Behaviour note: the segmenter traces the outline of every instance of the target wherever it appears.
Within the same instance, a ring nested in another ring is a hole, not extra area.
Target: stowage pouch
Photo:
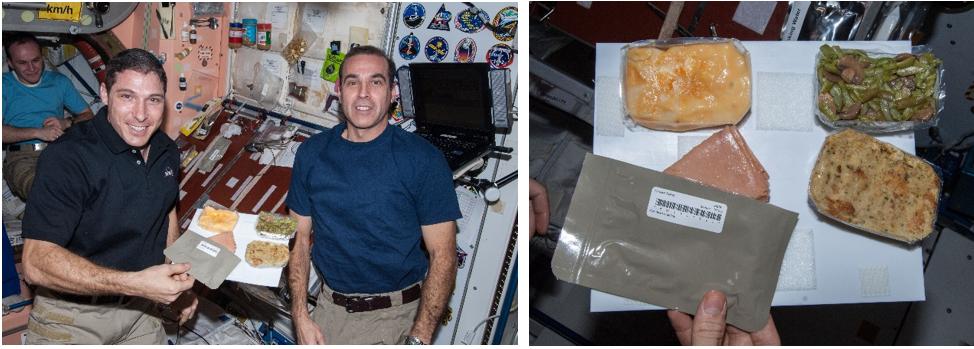
[[[587,154],[552,262],[552,270],[559,279],[616,295],[694,314],[703,296],[710,290],[720,290],[728,299],[727,323],[747,331],[760,331],[766,324],[784,253],[798,219],[798,214],[765,203],[655,171],[595,155]]]

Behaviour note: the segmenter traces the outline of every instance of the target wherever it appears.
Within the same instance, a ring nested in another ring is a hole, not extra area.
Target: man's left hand
[[[187,290],[180,295],[174,302],[170,304],[171,309],[178,315],[178,325],[182,325],[192,318],[195,314],[198,303],[197,295],[191,290]]]

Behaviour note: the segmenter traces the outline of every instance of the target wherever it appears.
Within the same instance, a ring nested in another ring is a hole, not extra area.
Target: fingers
[[[172,275],[185,273],[190,270],[191,266],[190,263],[178,263],[174,264],[167,264],[170,268]]]
[[[315,322],[308,317],[295,318],[294,322],[295,328],[298,333],[298,344],[307,345],[321,345],[325,344],[321,330]]]
[[[769,315],[767,324],[764,328],[750,335],[754,345],[758,345],[763,346],[767,345],[774,346],[781,346],[781,341],[775,325],[771,316]]]
[[[546,187],[532,178],[529,182],[529,196],[531,204],[531,221],[529,221],[532,231],[535,231],[541,234],[546,234],[550,217],[550,209]]]
[[[57,125],[58,122],[59,124],[60,119],[54,116],[50,116],[52,117],[45,118],[42,123],[43,128],[44,127],[49,127]]]
[[[689,315],[677,310],[668,310],[667,315],[681,344],[685,346],[691,345],[691,334],[693,323],[693,321]]]
[[[192,297],[192,301],[190,305],[182,310],[179,317],[179,325],[185,324],[188,320],[192,319],[195,314],[196,309],[198,305],[198,300],[195,295],[191,292],[187,292],[187,296]]]
[[[726,324],[726,315],[727,309],[725,296],[718,291],[710,291],[705,295],[698,308],[693,321],[691,337],[692,345],[721,345],[725,334]]]
[[[734,346],[753,346],[754,344],[752,340],[751,333],[740,329],[732,325],[727,325],[726,330],[725,345]]]

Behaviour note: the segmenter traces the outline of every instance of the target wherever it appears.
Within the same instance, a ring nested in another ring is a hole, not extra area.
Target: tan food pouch
[[[585,160],[552,263],[553,274],[562,280],[624,297],[694,314],[703,296],[710,290],[717,290],[726,295],[728,304],[727,322],[746,331],[760,331],[766,324],[784,253],[799,215],[775,206],[676,177],[589,153]]]
[[[242,260],[225,247],[192,231],[188,230],[170,246],[164,250],[164,254],[174,263],[191,263],[191,268],[187,273],[211,289],[217,289],[232,271]]]

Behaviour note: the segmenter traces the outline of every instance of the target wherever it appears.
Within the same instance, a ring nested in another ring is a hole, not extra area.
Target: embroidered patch
[[[478,32],[484,28],[484,24],[490,19],[486,20],[479,15],[473,14],[469,9],[467,9],[462,11],[457,15],[455,25],[458,30],[467,33],[474,33]],[[479,14],[483,14],[482,10]]]
[[[476,43],[472,38],[467,37],[461,40],[456,46],[454,61],[456,62],[465,63],[473,62],[475,60],[477,48]]]
[[[412,60],[418,55],[419,51],[418,46],[420,41],[412,32],[400,41],[399,46],[399,53],[403,59],[408,60]]]
[[[500,43],[491,47],[486,56],[488,61],[493,68],[499,69],[508,67],[513,62],[514,54],[513,50],[510,46]]]
[[[426,43],[425,48],[425,52],[427,59],[431,62],[437,63],[442,61],[447,57],[449,50],[449,44],[443,37],[437,36],[432,38]]]
[[[496,39],[504,42],[513,40],[517,29],[518,19],[518,12],[517,7],[512,6],[506,7],[498,12],[493,19],[492,24],[495,29],[493,33]]]
[[[409,28],[413,29],[417,28],[424,22],[425,18],[425,9],[422,4],[416,3],[408,4],[403,12],[403,20],[405,25]]]
[[[450,31],[450,27],[449,24],[452,18],[452,13],[445,10],[445,4],[441,4],[440,8],[434,16],[432,20],[427,29]]]

